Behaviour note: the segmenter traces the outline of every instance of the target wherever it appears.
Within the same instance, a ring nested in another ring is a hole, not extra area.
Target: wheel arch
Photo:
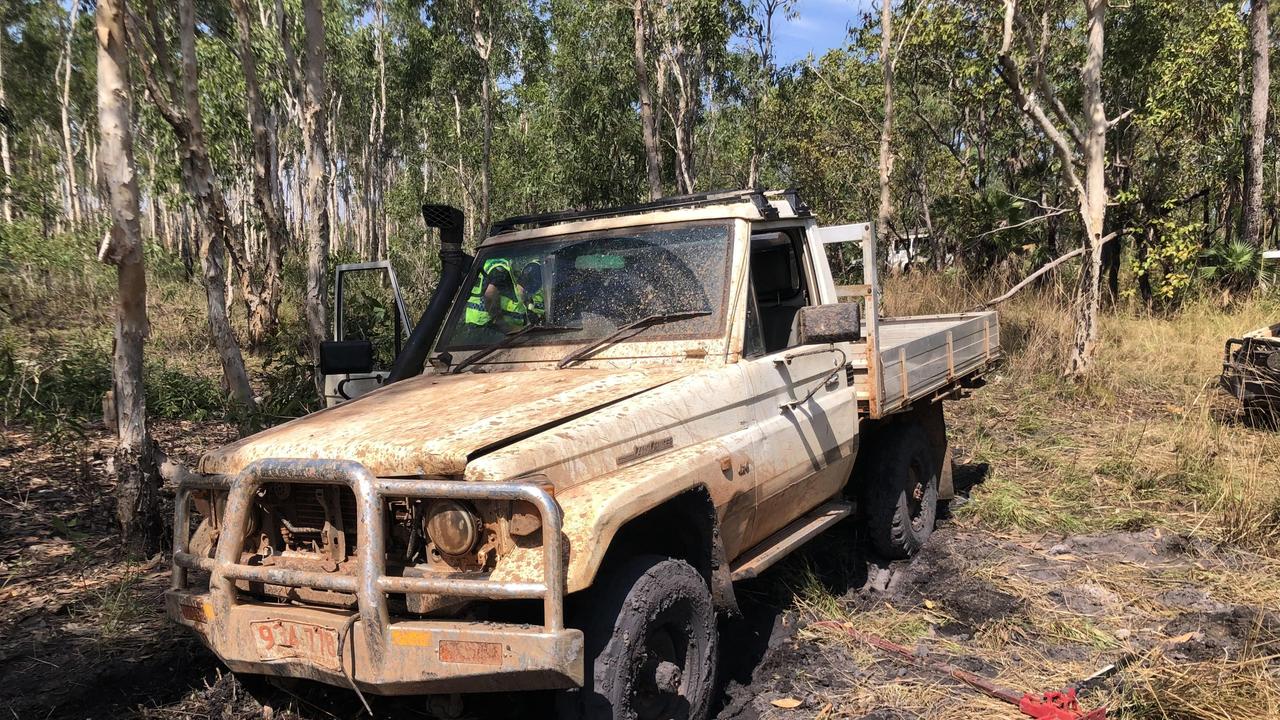
[[[880,419],[867,419],[862,421],[859,430],[858,456],[853,469],[854,481],[849,484],[849,489],[855,492],[867,482],[873,482],[869,470],[869,457],[882,445],[878,438],[910,424],[919,425],[936,455],[935,460],[940,469],[939,480],[939,500],[950,500],[954,495],[953,463],[943,407],[943,400],[919,400],[909,407]]]
[[[718,516],[706,486],[698,485],[673,496],[625,522],[614,534],[595,572],[639,555],[657,554],[686,561],[696,569],[710,585],[713,600],[718,610],[736,613],[737,607],[724,550],[719,533]]]
[[[719,442],[711,441],[678,450],[577,485],[556,496],[564,514],[563,530],[569,551],[567,589],[571,593],[589,588],[606,562],[612,562],[636,553],[661,553],[688,561],[708,580],[717,608],[728,613],[737,611],[717,508],[730,499],[714,496],[715,480],[724,480],[718,459],[727,452]]]

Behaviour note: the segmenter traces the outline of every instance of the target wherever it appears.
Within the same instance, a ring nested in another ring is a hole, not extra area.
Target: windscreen
[[[578,345],[607,335],[622,326],[655,314],[703,311],[709,314],[651,327],[629,339],[641,341],[660,339],[687,339],[719,335],[723,322],[732,225],[725,223],[702,223],[632,228],[487,246],[479,252],[435,349],[439,352],[483,348],[533,324],[574,328],[566,331],[539,334],[521,345],[554,344]]]

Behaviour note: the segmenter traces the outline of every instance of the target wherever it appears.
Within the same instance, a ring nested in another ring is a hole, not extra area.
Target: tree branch
[[[1063,255],[1047,263],[1029,275],[1004,294],[987,302],[983,305],[974,308],[974,310],[986,309],[1006,301],[1037,278],[1051,271],[1066,261],[1084,253],[1089,248],[1082,246]],[[1112,232],[1101,239],[1098,243],[1100,247],[1118,236],[1116,232]]]
[[[1036,123],[1051,142],[1061,163],[1064,177],[1083,201],[1086,196],[1085,189],[1075,170],[1074,152],[1067,139],[1045,112],[1035,95],[1026,91],[1021,75],[1011,53],[1016,12],[1016,0],[1005,0],[1004,33],[998,59],[997,72],[1010,90],[1019,109]]]
[[[1014,229],[1028,225],[1059,215],[1076,211],[1069,209],[1062,209],[1060,208],[1048,213],[1042,214],[1015,224],[997,228],[979,234],[974,237],[983,237]]]
[[[1134,109],[1130,108],[1121,113],[1121,114],[1113,119],[1108,121],[1108,129],[1114,128],[1116,126],[1134,113]]]
[[[126,24],[130,39],[137,38],[144,39],[141,44],[131,42],[139,62],[148,94],[155,104],[157,109],[167,122],[176,128],[186,126],[186,116],[175,106],[170,98],[166,96],[157,79],[154,66],[149,56],[156,53],[155,46],[156,40],[143,30],[138,17],[131,12],[127,12]]]

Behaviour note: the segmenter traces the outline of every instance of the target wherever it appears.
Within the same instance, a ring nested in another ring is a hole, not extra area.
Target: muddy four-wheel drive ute
[[[941,401],[963,395],[1001,355],[995,312],[896,318],[879,316],[874,234],[868,224],[821,228],[796,194],[741,191],[679,197],[628,208],[513,218],[497,225],[472,258],[462,254],[460,212],[440,205],[424,208],[427,225],[440,229],[442,271],[438,289],[411,333],[397,297],[390,350],[376,348],[350,292],[360,272],[395,276],[386,262],[342,267],[337,274],[335,339],[324,346],[322,365],[332,406],[204,455],[177,493],[173,581],[166,607],[236,673],[312,679],[376,695],[563,688],[558,707],[568,716],[595,718],[702,718],[708,710],[717,663],[717,616],[736,612],[735,582],[754,577],[790,552],[854,512],[882,555],[907,557],[930,537],[938,501],[951,495],[950,461]],[[836,286],[826,251],[848,241],[860,244],[863,284]]]

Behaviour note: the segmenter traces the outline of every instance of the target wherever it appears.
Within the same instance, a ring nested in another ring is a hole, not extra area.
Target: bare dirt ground
[[[886,564],[867,557],[854,523],[848,523],[739,591],[744,615],[722,624],[722,691],[716,710],[719,720],[778,718],[1016,718],[1017,712],[933,670],[918,669],[817,622],[845,622],[1020,689],[1057,690],[1122,657],[1131,664],[1083,696],[1087,707],[1108,704],[1125,717],[1215,717],[1210,714],[1164,713],[1160,703],[1214,686],[1224,709],[1255,703],[1265,716],[1273,697],[1232,698],[1233,689],[1256,694],[1256,684],[1237,684],[1238,678],[1260,674],[1280,679],[1280,612],[1251,603],[1255,593],[1274,597],[1275,589],[1257,583],[1280,583],[1280,566],[1267,558],[1157,528],[1092,534],[997,534],[962,520],[944,522],[926,550],[909,562]],[[267,711],[193,640],[167,624],[160,608],[168,567],[160,560],[122,559],[115,548],[102,434],[94,431],[80,448],[53,450],[18,432],[8,432],[0,462],[0,718],[357,718],[364,712],[349,691],[304,685],[266,695]],[[378,716],[493,718],[550,716],[546,695],[374,702]],[[226,425],[175,423],[159,427],[160,442],[179,458],[230,439],[235,431]],[[963,467],[970,483],[982,480],[984,467]],[[1185,697],[1198,708],[1214,698]]]

